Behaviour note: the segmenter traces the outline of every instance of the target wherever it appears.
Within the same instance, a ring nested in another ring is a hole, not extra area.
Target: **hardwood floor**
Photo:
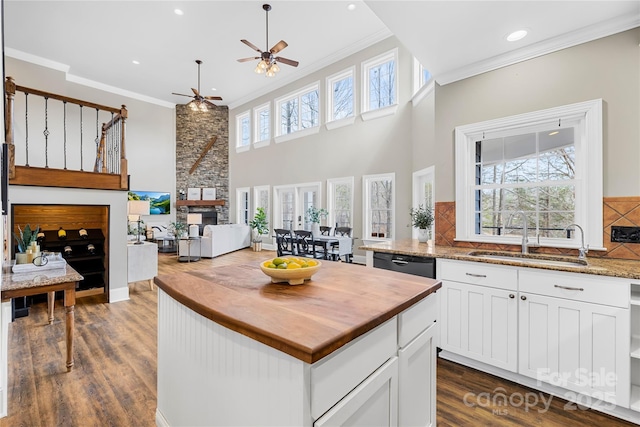
[[[105,303],[104,297],[96,296],[78,299],[76,307],[75,366],[71,373],[66,373],[63,309],[59,301],[56,305],[54,325],[47,325],[46,303],[33,304],[28,317],[18,319],[9,325],[8,416],[0,420],[0,427],[29,426],[154,426],[156,401],[156,324],[157,291],[150,291],[147,282],[130,283],[130,300],[111,304]],[[556,398],[552,399],[549,411],[545,411],[541,393],[501,379],[443,360],[438,361],[438,425],[446,426],[633,426],[594,411],[578,409],[565,410],[566,402]],[[206,259],[193,263],[177,263],[175,255],[159,254],[159,274],[263,260],[274,255],[269,251],[255,253],[247,249],[210,260]],[[528,408],[523,405],[490,406],[475,398],[486,392],[491,398],[502,391],[507,396],[538,397],[538,405]],[[465,405],[465,395],[467,402],[479,403],[474,406]]]

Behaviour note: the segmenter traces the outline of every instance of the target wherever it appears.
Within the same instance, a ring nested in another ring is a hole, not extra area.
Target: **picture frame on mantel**
[[[216,188],[202,188],[202,200],[216,200]]]
[[[201,189],[199,188],[188,188],[187,193],[187,200],[201,200]]]

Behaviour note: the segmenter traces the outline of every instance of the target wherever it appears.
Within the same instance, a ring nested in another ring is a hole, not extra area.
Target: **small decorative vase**
[[[422,229],[418,229],[418,240],[420,243],[424,243],[428,242],[429,238],[430,238],[429,234],[430,234],[428,229],[424,229],[420,228]]]
[[[312,223],[312,232],[314,237],[317,236],[318,236],[322,233],[320,231],[320,227],[319,223]]]
[[[253,242],[253,251],[258,252],[260,252],[262,249],[262,243],[261,241],[259,242]]]

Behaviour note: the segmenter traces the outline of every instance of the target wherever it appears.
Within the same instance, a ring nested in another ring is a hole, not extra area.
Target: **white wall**
[[[7,57],[5,61],[6,76],[12,76],[19,85],[113,107],[120,107],[123,103],[128,109],[128,118],[126,128],[126,153],[131,190],[167,192],[172,196],[172,215],[142,217],[145,222],[169,222],[175,220],[175,179],[176,175],[175,160],[175,109],[145,102],[66,81],[64,73],[56,70]],[[10,186],[8,194],[10,203],[77,204],[110,205],[109,301],[113,302],[128,299],[126,243],[127,225],[126,213],[127,191],[116,191]],[[94,116],[83,117],[89,129],[86,143],[95,145],[95,109]],[[24,146],[24,141],[15,140],[16,152]],[[30,141],[42,140],[42,135],[30,135]],[[14,121],[22,120],[19,115],[25,113],[16,111]],[[76,141],[68,141],[68,145],[80,144]],[[51,121],[48,126],[56,126]]]

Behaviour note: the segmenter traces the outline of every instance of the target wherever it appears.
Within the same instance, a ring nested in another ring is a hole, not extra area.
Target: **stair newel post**
[[[120,111],[121,121],[121,133],[120,156],[120,165],[121,187],[124,188],[128,188],[128,172],[126,155],[125,148],[125,133],[126,135],[125,126],[126,120],[128,117],[128,112],[124,103]]]
[[[6,96],[5,105],[5,139],[4,143],[8,144],[8,176],[10,180],[15,177],[15,146],[13,140],[13,127],[12,129],[14,100],[16,88],[15,82],[13,78],[9,76],[10,77],[6,77],[5,86],[5,92]]]

